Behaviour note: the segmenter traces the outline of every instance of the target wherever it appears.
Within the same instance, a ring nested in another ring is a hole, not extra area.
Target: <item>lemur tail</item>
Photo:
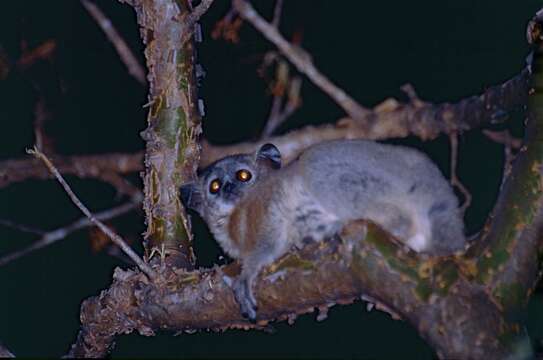
[[[407,245],[415,251],[441,255],[450,254],[463,248],[466,242],[463,232],[463,224],[456,205],[443,202],[439,202],[433,204],[426,212],[421,209],[414,211],[412,236],[407,241]]]
[[[418,252],[427,252],[431,248],[432,240],[431,224],[427,216],[425,216],[417,211],[414,211],[414,215],[412,219],[412,236],[407,239],[407,245],[412,249]]]
[[[447,202],[435,202],[428,211],[428,216],[431,223],[432,235],[434,252],[440,254],[449,254],[464,249],[466,242],[465,238],[462,218],[459,210],[456,204]]]

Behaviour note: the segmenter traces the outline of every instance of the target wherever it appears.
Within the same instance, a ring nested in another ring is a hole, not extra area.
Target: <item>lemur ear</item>
[[[200,213],[202,205],[202,197],[201,193],[195,183],[188,183],[180,186],[180,191],[181,201],[186,208],[194,210]]]
[[[272,144],[268,143],[261,146],[256,155],[256,163],[267,162],[274,169],[279,169],[281,166],[281,155],[277,147]]]

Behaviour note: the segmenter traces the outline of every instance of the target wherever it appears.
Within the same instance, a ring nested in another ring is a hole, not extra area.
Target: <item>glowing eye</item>
[[[214,179],[210,184],[209,189],[210,193],[214,194],[218,193],[221,187],[221,183],[219,179]]]
[[[246,182],[250,180],[252,177],[252,173],[247,170],[244,169],[237,171],[236,176],[237,179],[242,182]]]

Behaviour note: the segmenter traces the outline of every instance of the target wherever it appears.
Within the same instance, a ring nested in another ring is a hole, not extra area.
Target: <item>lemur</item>
[[[234,280],[232,287],[243,315],[254,321],[256,317],[257,303],[252,288],[256,277],[263,268],[285,254],[293,245],[300,246],[308,239],[318,241],[334,235],[348,222],[357,219],[368,219],[378,224],[416,251],[436,255],[450,254],[464,248],[466,244],[463,221],[458,206],[458,201],[451,187],[437,167],[426,155],[415,149],[363,140],[343,140],[321,143],[307,149],[295,160],[282,168],[280,151],[273,144],[264,144],[256,153],[229,156],[217,161],[202,171],[196,182],[183,185],[181,191],[183,203],[200,214],[223,249],[229,256],[240,261],[242,266],[241,274]]]

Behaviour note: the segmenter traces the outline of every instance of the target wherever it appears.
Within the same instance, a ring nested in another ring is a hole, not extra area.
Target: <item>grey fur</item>
[[[279,151],[270,144],[264,145],[256,154],[229,156],[213,164],[203,171],[196,183],[183,186],[184,203],[200,213],[223,248],[229,255],[242,261],[242,273],[232,286],[242,311],[253,320],[256,316],[256,300],[252,292],[252,285],[260,270],[284,254],[293,245],[300,245],[309,239],[318,241],[333,235],[348,221],[363,218],[375,221],[416,251],[437,255],[449,254],[464,249],[466,242],[461,215],[458,209],[458,202],[449,183],[426,155],[414,149],[361,140],[346,140],[321,143],[308,149],[296,160],[281,169],[276,169],[280,159]],[[245,251],[242,244],[235,244],[227,233],[230,216],[238,204],[245,206],[253,202],[265,202],[266,213],[259,223],[258,234],[240,234],[246,238],[250,235],[257,235],[257,246],[249,252]],[[254,174],[251,180],[243,183],[236,180],[235,173],[243,168]],[[209,183],[218,178],[223,186],[217,194],[209,193]]]

